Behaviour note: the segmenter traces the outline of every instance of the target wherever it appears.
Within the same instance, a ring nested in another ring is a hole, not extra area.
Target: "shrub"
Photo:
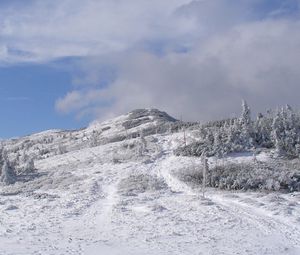
[[[291,192],[296,191],[300,191],[300,174],[294,170],[290,170],[270,164],[269,165],[261,163],[262,164],[240,163],[227,163],[214,166],[207,172],[207,186],[221,189],[234,190],[249,190],[286,191]],[[188,170],[184,169],[174,174],[178,179],[190,185],[198,185],[202,184],[202,170],[196,171],[192,169]]]
[[[166,188],[167,186],[163,180],[151,175],[147,174],[140,174],[136,175],[131,175],[121,180],[118,186],[118,189],[121,194],[129,196],[134,195],[148,191],[156,191],[161,190]]]

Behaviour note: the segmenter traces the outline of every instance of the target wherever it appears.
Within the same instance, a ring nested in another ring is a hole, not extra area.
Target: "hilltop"
[[[273,115],[261,116],[259,120],[262,125],[256,126],[258,122],[248,119],[247,107],[244,106],[242,117],[202,124],[182,122],[157,109],[139,109],[104,122],[95,122],[86,128],[72,131],[52,130],[15,139],[1,141],[1,158],[0,211],[0,254],[200,254],[298,254],[300,250],[300,229],[299,158],[295,155],[297,143],[287,150],[288,142],[280,143],[290,137],[288,133],[282,134],[264,128],[265,137],[259,137],[257,130],[262,127],[274,127],[273,123],[286,123],[282,119],[274,121]],[[206,189],[202,190],[202,179],[203,164],[201,156],[206,155],[210,167],[207,176]],[[283,127],[284,131],[298,129],[298,117],[295,113],[292,120],[295,125]],[[238,125],[243,127],[237,135]]]

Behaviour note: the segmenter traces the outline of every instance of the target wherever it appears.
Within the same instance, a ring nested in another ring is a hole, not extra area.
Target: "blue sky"
[[[60,114],[56,111],[54,105],[57,98],[66,93],[72,88],[71,81],[71,76],[69,72],[54,67],[48,64],[25,64],[0,68],[0,82],[1,86],[0,91],[1,95],[0,100],[0,112],[1,116],[5,116],[5,119],[2,123],[0,132],[2,137],[10,137],[24,135],[39,131],[50,129],[71,129],[81,127],[87,124],[87,119],[77,120],[71,115],[68,116]]]
[[[296,108],[300,107],[298,96],[300,75],[298,69],[300,65],[300,37],[299,0],[243,0],[239,1],[225,0],[174,0],[170,1],[126,0],[115,1],[107,0],[98,1],[94,0],[42,0],[0,0],[0,112],[4,120],[0,126],[0,138],[19,136],[52,128],[65,129],[73,129],[85,126],[95,119],[103,120],[126,112],[136,108],[151,107],[162,109],[177,117],[182,116],[187,120],[206,120],[225,117],[239,114],[239,106],[242,98],[246,99],[253,108],[253,113],[288,103]]]

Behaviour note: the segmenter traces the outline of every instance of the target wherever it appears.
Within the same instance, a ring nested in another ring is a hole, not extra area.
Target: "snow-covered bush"
[[[231,164],[218,165],[211,169],[209,173],[209,182],[212,187],[216,187],[222,189],[238,189],[247,190],[251,189],[258,190],[263,190],[276,191],[280,190],[295,191],[296,186],[293,179],[294,173],[285,169],[280,168],[276,168],[276,166],[261,164],[263,165],[240,163],[229,163]],[[300,185],[300,179],[299,182]]]
[[[298,174],[293,170],[288,170],[277,165],[261,163],[258,164],[254,163],[227,163],[225,164],[219,164],[211,168],[207,173],[207,185],[215,188],[231,190],[259,190],[276,191],[280,190],[292,192],[295,191],[300,191],[300,174]],[[188,169],[183,169],[179,172],[175,173],[176,177],[180,180],[188,184],[193,186],[202,184],[202,170],[195,171],[194,169],[186,170]]]
[[[147,174],[139,174],[137,175],[131,175],[121,180],[118,185],[118,189],[121,194],[129,196],[133,196],[148,191],[157,191],[168,188],[166,184],[163,180],[151,175]]]
[[[116,152],[113,152],[112,156],[112,160],[113,164],[118,164],[122,162],[121,155]]]
[[[175,171],[172,172],[172,175],[179,179],[181,181],[193,187],[195,187],[201,185],[202,185],[203,175],[203,167],[201,166],[194,167],[196,166],[192,167],[190,167],[179,169]]]

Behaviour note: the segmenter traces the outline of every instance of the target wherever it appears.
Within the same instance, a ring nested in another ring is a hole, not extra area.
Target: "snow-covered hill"
[[[9,185],[0,184],[0,255],[17,254],[96,254],[225,254],[300,254],[300,193],[225,191],[208,188],[203,198],[200,184],[193,177],[201,172],[202,161],[196,157],[175,156],[173,151],[186,143],[189,144],[197,140],[197,130],[191,128],[184,131],[179,127],[183,125],[165,113],[152,109],[134,110],[130,113],[102,123],[94,123],[85,129],[74,131],[65,131],[53,130],[17,139],[3,141],[2,145],[10,162],[14,162],[16,173],[13,184]],[[254,161],[252,154],[232,154],[223,160],[209,159],[210,166],[235,162],[245,163]],[[274,162],[269,151],[264,151],[255,157],[256,162]],[[182,178],[182,174],[191,173],[188,177]],[[26,163],[34,160],[34,165]]]

